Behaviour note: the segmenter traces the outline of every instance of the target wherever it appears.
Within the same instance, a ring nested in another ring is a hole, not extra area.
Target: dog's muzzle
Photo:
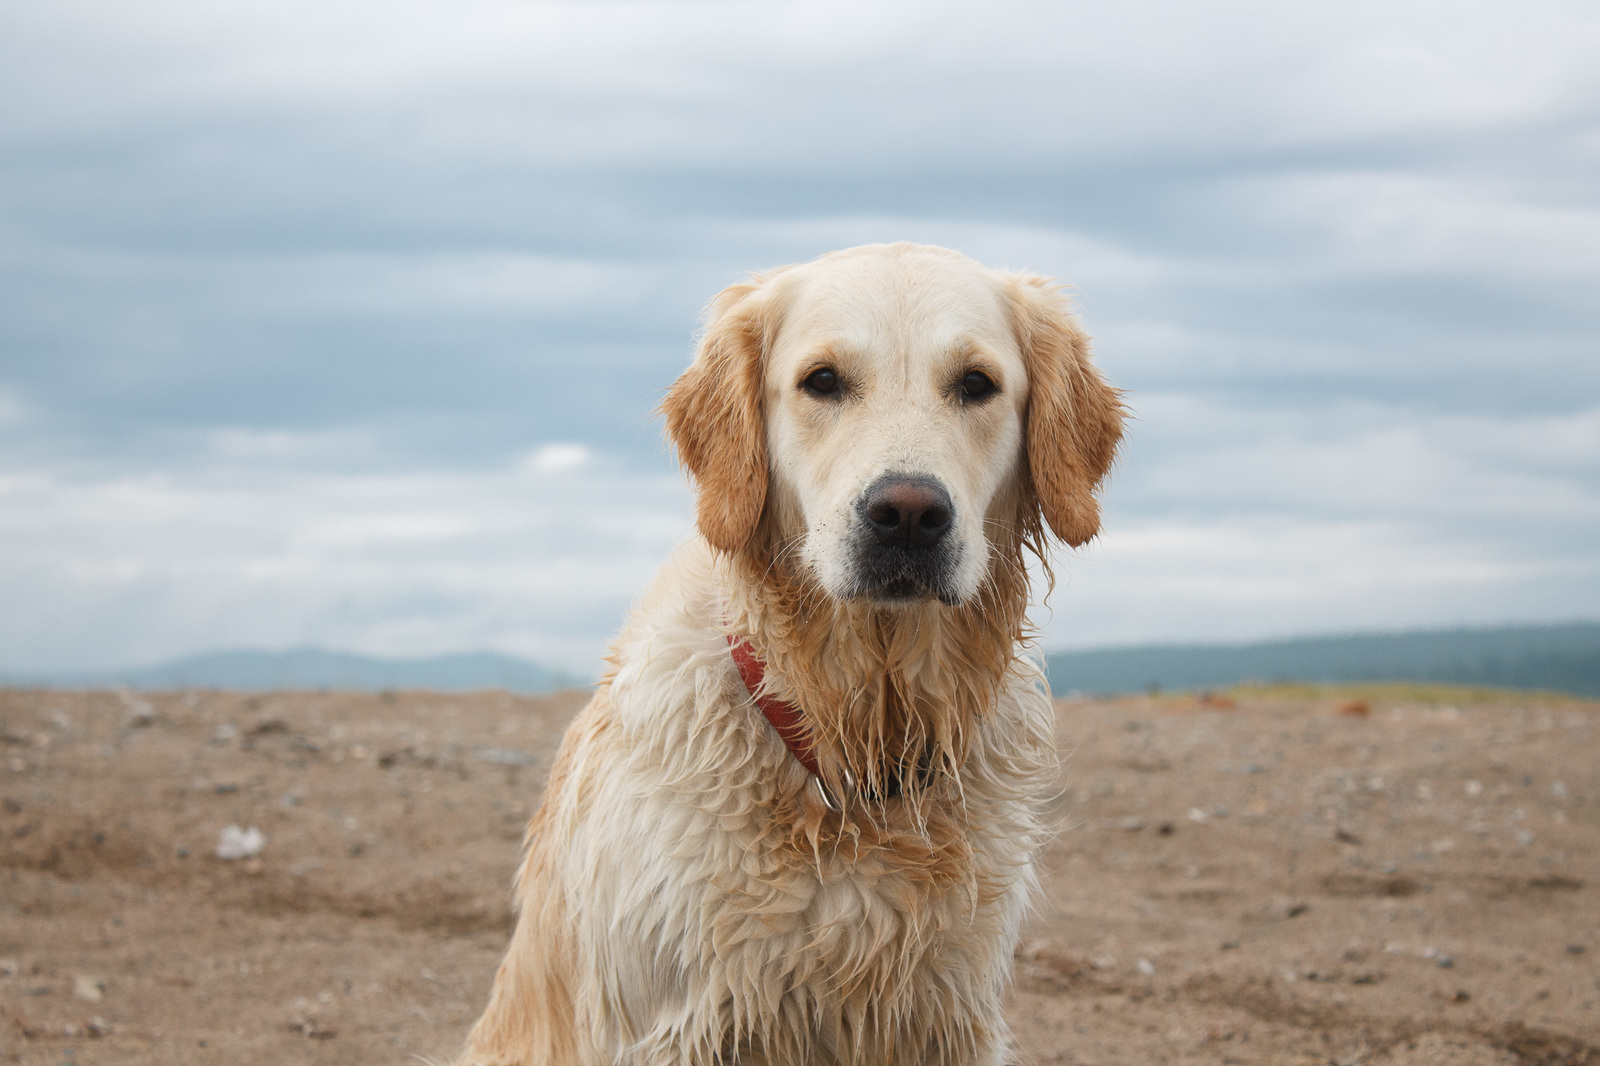
[[[853,552],[856,572],[855,595],[897,603],[933,596],[947,603],[956,602],[949,580],[960,553],[954,538],[950,536],[955,524],[955,509],[949,493],[937,479],[921,475],[885,474],[871,483],[856,502],[857,527]]]

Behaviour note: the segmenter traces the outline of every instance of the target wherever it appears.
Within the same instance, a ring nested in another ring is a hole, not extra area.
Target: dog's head
[[[861,247],[762,275],[727,289],[713,301],[696,360],[671,388],[663,404],[669,434],[699,487],[696,522],[716,549],[739,554],[765,525],[773,543],[792,548],[817,583],[832,597],[898,605],[935,598],[951,605],[971,600],[985,580],[996,532],[1037,526],[1040,517],[1063,542],[1081,546],[1100,528],[1096,489],[1111,463],[1123,424],[1121,404],[1090,361],[1088,343],[1055,287],[1040,277],[995,272],[946,249],[900,244]]]

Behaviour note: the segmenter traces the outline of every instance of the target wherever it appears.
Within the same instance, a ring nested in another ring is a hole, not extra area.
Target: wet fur
[[[793,509],[770,487],[762,392],[764,355],[781,325],[781,307],[761,297],[771,275],[730,288],[715,300],[697,358],[663,403],[670,435],[699,487],[698,537],[669,561],[617,640],[595,697],[569,729],[529,836],[516,891],[521,915],[485,1013],[473,1030],[460,1066],[600,1066],[606,1064],[785,1066],[999,1066],[1010,1047],[1000,1004],[1043,830],[1037,812],[1056,775],[1053,716],[1041,671],[1022,653],[1028,593],[1024,551],[1043,552],[1046,531],[1079,545],[1099,528],[1094,492],[1112,459],[1121,425],[1120,404],[1089,361],[1086,342],[1054,289],[1036,277],[995,275],[1029,370],[1025,449],[983,523],[990,563],[979,593],[957,607],[929,600],[908,608],[829,598],[796,555]],[[832,813],[745,692],[729,656],[725,634],[746,635],[767,664],[767,689],[806,710],[823,773],[847,809]],[[954,254],[895,246],[839,254]],[[903,794],[877,802],[893,780]]]

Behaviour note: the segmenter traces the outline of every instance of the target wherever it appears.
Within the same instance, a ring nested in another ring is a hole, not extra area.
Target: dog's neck
[[[1020,534],[1013,533],[1004,543],[992,544],[990,573],[979,592],[967,603],[951,607],[932,599],[908,606],[884,606],[861,600],[840,601],[827,596],[796,558],[768,548],[779,538],[760,538],[739,555],[722,559],[731,629],[749,640],[766,665],[767,691],[800,707],[810,728],[821,773],[830,789],[847,789],[850,776],[863,795],[890,796],[902,791],[912,799],[923,783],[942,777],[958,781],[976,728],[992,710],[1024,634],[1028,587]]]

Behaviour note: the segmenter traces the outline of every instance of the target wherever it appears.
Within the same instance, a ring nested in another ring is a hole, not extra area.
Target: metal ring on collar
[[[813,776],[812,780],[819,798],[828,810],[835,813],[842,813],[842,804],[833,795],[821,776]],[[846,788],[854,793],[856,786],[853,776],[847,768],[841,771]]]

